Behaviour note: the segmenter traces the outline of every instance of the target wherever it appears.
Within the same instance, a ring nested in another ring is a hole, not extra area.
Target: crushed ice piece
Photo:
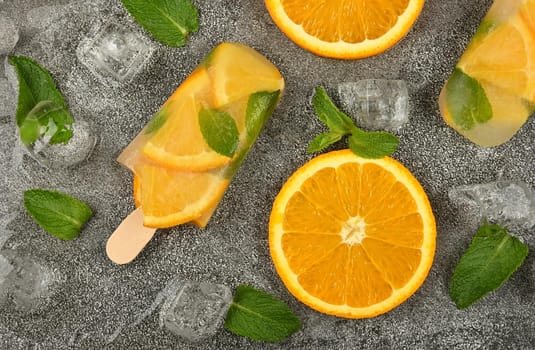
[[[34,8],[28,11],[26,16],[27,20],[26,22],[30,27],[43,30],[47,29],[56,21],[64,15],[66,11],[65,6],[52,6],[48,5]]]
[[[2,253],[13,267],[6,279],[7,291],[17,308],[27,312],[35,311],[43,308],[48,304],[53,293],[52,287],[57,281],[54,273],[47,268],[39,264],[30,258],[19,255],[19,253],[13,250],[4,250]]]
[[[450,189],[448,194],[451,201],[455,204],[462,206],[465,215],[470,215],[479,218],[486,218],[490,223],[494,223],[511,227],[522,227],[528,229],[535,225],[535,192],[526,184],[520,181],[508,181],[502,180],[489,183],[460,186]]]
[[[173,291],[167,298],[160,311],[160,323],[174,334],[182,338],[191,342],[197,342],[212,336],[217,332],[223,323],[227,312],[232,301],[232,291],[225,285],[203,282],[198,283],[192,282],[177,282]]]
[[[357,121],[357,126],[371,130],[381,130],[396,131],[402,128],[408,121],[408,91],[406,82],[402,80],[367,79],[354,82],[345,82],[338,85],[337,91],[341,109]]]
[[[14,116],[16,111],[17,102],[15,94],[7,78],[0,78],[0,116]]]
[[[120,23],[113,20],[105,23],[94,33],[92,33],[80,42],[76,52],[79,61],[83,64],[102,82],[108,85],[115,85],[122,82],[128,82],[141,70],[152,55],[154,47],[150,40],[132,28],[132,24]]]
[[[11,19],[0,14],[0,55],[6,55],[12,52],[17,43],[19,39],[19,31],[14,21]]]

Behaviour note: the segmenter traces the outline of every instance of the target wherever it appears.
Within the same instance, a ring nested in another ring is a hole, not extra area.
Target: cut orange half
[[[269,225],[270,252],[277,271],[289,291],[300,301],[321,312],[346,318],[362,318],[371,317],[387,312],[407,299],[420,287],[427,275],[434,257],[436,232],[434,216],[426,194],[419,183],[406,168],[393,159],[386,157],[378,160],[362,159],[348,150],[327,153],[315,158],[295,172],[285,184],[276,198],[273,207]]]
[[[408,32],[419,15],[425,0],[378,0],[374,1],[358,0],[337,0],[321,1],[299,0],[265,0],[266,7],[277,26],[294,42],[305,49],[321,56],[344,59],[353,59],[366,57],[380,53],[394,45]]]

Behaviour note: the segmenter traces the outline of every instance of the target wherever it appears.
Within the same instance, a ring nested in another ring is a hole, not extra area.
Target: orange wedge
[[[206,227],[211,217],[217,208],[217,204],[212,207],[205,209],[202,215],[192,220],[193,223],[199,227],[202,228]],[[134,175],[133,184],[133,192],[134,202],[136,207],[141,207],[141,187],[139,177],[136,175]]]
[[[276,198],[273,207],[269,225],[270,252],[277,271],[289,291],[300,301],[321,312],[346,318],[362,318],[371,317],[387,312],[407,299],[416,291],[426,278],[434,257],[436,230],[434,217],[427,197],[421,186],[408,170],[395,160],[387,157],[378,160],[362,159],[348,150],[327,153],[317,157],[296,171],[285,184]]]
[[[233,43],[223,43],[213,50],[205,64],[211,80],[214,107],[218,108],[248,96],[259,91],[274,91],[278,90],[282,91],[284,87],[284,81],[278,69],[267,59],[262,55],[253,49],[244,45]]]
[[[134,197],[140,198],[137,202],[142,203],[144,216],[144,226],[158,228],[170,227],[186,223],[200,218],[217,205],[229,184],[229,180],[224,178],[220,174],[212,172],[193,172],[179,171],[161,167],[147,163],[140,163],[135,170],[135,184]]]
[[[419,15],[425,0],[377,0],[373,1],[359,0],[337,0],[321,1],[299,0],[265,0],[266,7],[275,23],[290,39],[303,48],[321,56],[344,59],[353,59],[366,57],[380,53],[394,45],[408,32]]]
[[[204,139],[199,126],[198,115],[201,108],[208,107],[207,101],[211,100],[210,87],[210,80],[206,70],[201,68],[192,73],[172,95],[161,110],[165,123],[158,129],[150,134],[148,140],[142,148],[142,153],[148,158],[160,164],[176,169],[192,171],[200,171],[215,168],[230,162],[231,158],[219,154],[211,149]]]

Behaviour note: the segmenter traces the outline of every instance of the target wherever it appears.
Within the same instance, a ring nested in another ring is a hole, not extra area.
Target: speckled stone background
[[[0,243],[30,255],[61,275],[63,282],[52,306],[41,313],[25,314],[8,304],[0,309],[0,349],[448,349],[527,349],[535,347],[535,259],[533,254],[502,288],[467,310],[458,311],[447,294],[452,271],[475,232],[449,200],[446,192],[453,186],[504,179],[520,179],[535,187],[535,119],[531,119],[509,143],[489,150],[470,143],[444,124],[438,110],[437,99],[440,89],[492,1],[486,0],[427,0],[417,24],[399,44],[379,56],[355,61],[341,61],[317,57],[292,44],[273,24],[261,0],[230,0],[194,1],[200,12],[200,31],[192,36],[184,48],[169,48],[154,42],[157,48],[149,64],[132,82],[115,89],[104,86],[76,59],[75,48],[92,27],[112,16],[130,19],[118,0],[59,1],[31,0],[5,0],[0,3],[0,14],[15,19],[21,30],[21,38],[13,53],[31,56],[48,68],[65,96],[73,114],[91,121],[101,139],[90,159],[76,168],[52,172],[41,169],[26,158],[20,166],[15,166],[13,117],[0,119],[0,210],[1,220]],[[312,157],[305,152],[308,141],[324,128],[315,118],[310,101],[315,86],[336,87],[337,83],[365,78],[405,79],[408,83],[410,96],[410,123],[398,133],[402,144],[394,157],[404,163],[419,179],[428,194],[436,216],[438,232],[436,258],[426,282],[408,301],[385,315],[365,320],[349,320],[322,315],[303,305],[290,295],[276,274],[268,252],[267,224],[273,198],[292,172]],[[111,232],[134,207],[131,191],[132,175],[114,160],[179,84],[192,71],[208,51],[223,40],[248,44],[265,55],[280,68],[287,86],[283,100],[234,179],[207,229],[202,230],[188,225],[160,231],[137,260],[126,266],[114,266],[105,256],[105,242]],[[266,344],[239,337],[223,330],[202,344],[186,344],[159,326],[157,310],[142,319],[160,291],[174,276],[185,280],[221,282],[232,287],[248,283],[284,299],[303,321],[303,329],[281,344]],[[58,189],[79,197],[93,207],[95,214],[77,240],[63,242],[45,234],[22,209],[22,191],[31,187]],[[62,7],[43,10],[42,23],[28,23],[27,11],[47,4]],[[513,231],[534,250],[535,239],[532,231]]]

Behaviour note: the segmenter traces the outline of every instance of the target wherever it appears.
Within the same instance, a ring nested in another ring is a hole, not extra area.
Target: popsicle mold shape
[[[447,124],[476,144],[488,147],[497,146],[510,140],[535,110],[535,0],[495,0],[443,88],[439,98],[440,111]]]
[[[134,189],[136,204],[143,208],[143,224],[148,227],[159,228],[169,227],[189,222],[193,222],[200,226],[205,226],[224,194],[233,176],[279,101],[284,85],[283,79],[276,67],[258,52],[249,47],[234,43],[223,43],[216,47],[179,87],[136,137],[119,156],[118,161],[134,173]]]

